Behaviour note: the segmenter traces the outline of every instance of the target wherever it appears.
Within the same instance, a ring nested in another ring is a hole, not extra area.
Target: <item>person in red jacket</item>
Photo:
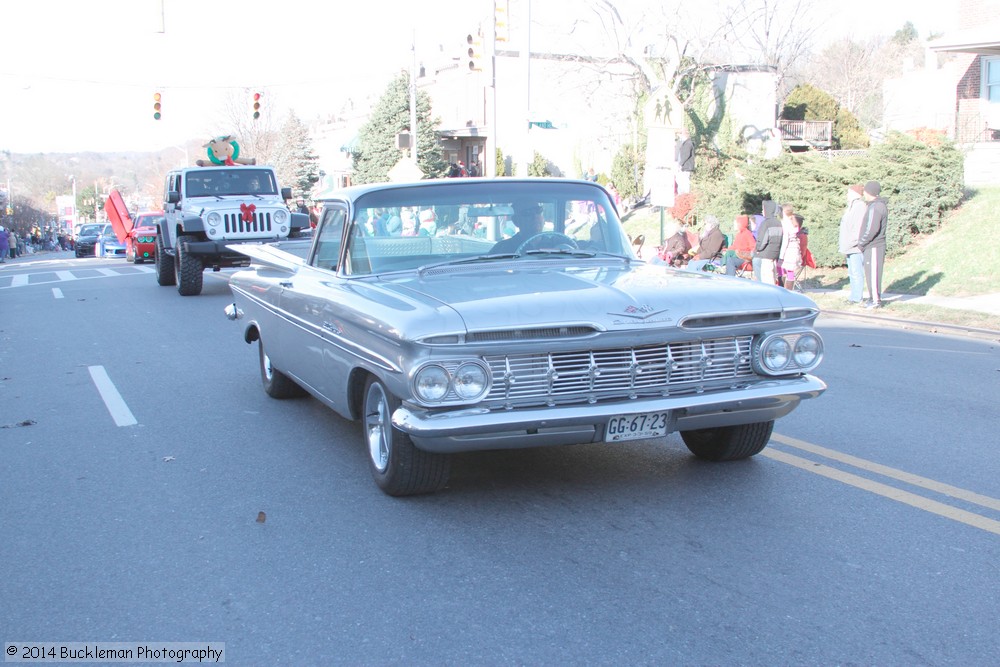
[[[734,221],[735,235],[732,243],[723,258],[727,276],[735,276],[738,269],[747,262],[751,261],[755,248],[756,241],[749,227],[751,218],[747,215],[738,215]]]

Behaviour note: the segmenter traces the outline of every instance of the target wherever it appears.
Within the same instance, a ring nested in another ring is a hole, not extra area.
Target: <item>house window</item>
[[[989,58],[984,60],[983,84],[984,88],[983,93],[983,98],[994,104],[1000,103],[1000,58]]]

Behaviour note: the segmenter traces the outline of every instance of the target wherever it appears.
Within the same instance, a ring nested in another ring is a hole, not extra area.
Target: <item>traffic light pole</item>
[[[416,97],[417,85],[417,63],[415,42],[416,38],[416,32],[414,29],[411,49],[413,58],[410,79],[410,84],[409,88],[410,96],[410,131],[411,135],[410,148],[411,159],[414,165],[418,164],[417,106]]]
[[[486,52],[487,82],[484,91],[484,99],[486,115],[485,121],[488,128],[482,161],[480,166],[483,177],[497,177],[496,155],[498,143],[497,136],[496,93],[496,16],[497,0],[491,0],[493,10],[490,15],[494,17],[487,38]]]

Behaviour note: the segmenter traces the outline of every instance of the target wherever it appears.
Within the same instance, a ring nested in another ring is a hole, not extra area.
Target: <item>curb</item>
[[[926,330],[931,333],[964,333],[976,337],[995,338],[1000,342],[1000,331],[943,323],[914,320],[908,320],[881,315],[873,315],[836,310],[821,309],[820,316],[827,315],[849,319],[855,319],[870,322],[879,322],[902,328],[910,328]]]

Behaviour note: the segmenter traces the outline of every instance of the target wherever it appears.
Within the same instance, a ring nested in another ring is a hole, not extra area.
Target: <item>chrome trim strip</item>
[[[231,282],[230,285],[231,289],[280,319],[302,330],[306,333],[315,337],[361,359],[369,362],[379,368],[396,373],[403,373],[402,369],[384,356],[378,354],[328,330],[315,326],[311,323],[274,306],[270,303],[259,298]]]

